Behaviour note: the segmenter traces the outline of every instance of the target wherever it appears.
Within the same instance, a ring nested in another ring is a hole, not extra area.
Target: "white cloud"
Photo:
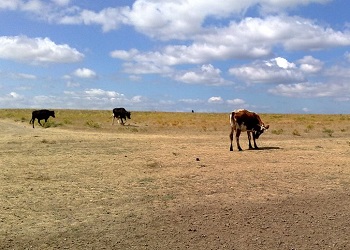
[[[149,63],[144,62],[136,63],[132,63],[128,62],[123,64],[124,70],[124,72],[131,74],[137,75],[140,74],[167,74],[173,72],[173,69],[165,65],[157,64],[151,62]]]
[[[71,0],[50,0],[55,4],[60,6],[64,6],[69,5],[69,2],[70,4]]]
[[[281,46],[288,50],[310,50],[325,49],[334,46],[346,46],[350,45],[350,33],[337,31],[317,25],[313,21],[299,17],[277,16],[269,16],[263,19],[261,18],[246,18],[239,22],[231,22],[227,27],[213,28],[205,28],[205,31],[197,34],[190,35],[186,38],[193,41],[188,45],[168,45],[156,51],[150,51],[142,52],[136,49],[126,50],[115,50],[110,53],[111,57],[123,60],[129,62],[124,65],[124,72],[135,74],[171,72],[170,67],[186,64],[207,64],[213,61],[221,61],[233,59],[246,59],[266,57],[272,54],[273,48],[277,46]],[[302,65],[298,73],[294,63],[288,62],[285,58],[277,57],[272,64],[286,71],[281,70],[278,72],[274,71],[273,74],[277,74],[271,79],[281,79],[281,78],[301,81],[303,77],[301,73],[314,73],[318,71],[323,64],[315,59],[305,58],[300,61]],[[259,72],[262,74],[259,78],[264,81],[263,77],[269,80],[271,71]],[[191,72],[184,78],[198,75],[198,72]],[[255,70],[255,67],[245,69],[246,71]]]
[[[82,78],[96,78],[97,76],[97,75],[93,70],[85,68],[80,68],[76,70],[75,70],[73,74],[77,77]]]
[[[84,91],[86,95],[86,96],[91,97],[105,97],[110,98],[123,97],[124,95],[114,91],[108,91],[100,89],[89,89]]]
[[[223,97],[216,96],[218,97],[214,96],[216,97],[211,97],[208,99],[208,103],[221,104],[225,101],[221,98]]]
[[[302,59],[298,60],[298,63],[300,63],[300,68],[303,72],[308,73],[316,73],[322,70],[323,64],[325,64],[321,61],[312,57],[313,56],[304,56]]]
[[[125,23],[125,18],[123,13],[128,10],[128,7],[121,8],[105,8],[99,12],[95,12],[90,10],[82,10],[79,8],[74,8],[70,10],[74,10],[73,14],[69,14],[64,16],[57,16],[53,18],[60,24],[73,24],[96,25],[101,25],[104,32],[107,32],[112,30],[118,28],[120,24]]]
[[[203,103],[203,100],[197,99],[180,99],[179,102],[182,102],[188,104],[199,104]]]
[[[303,73],[298,69],[296,67],[294,63],[290,63],[284,58],[279,57],[266,61],[257,61],[250,65],[243,66],[239,67],[234,67],[229,69],[229,73],[239,78],[248,83],[287,83],[304,81],[305,77]]]
[[[11,92],[3,96],[0,95],[0,105],[3,107],[16,108],[20,108],[21,106],[21,102],[23,102],[24,98],[24,96],[15,92]]]
[[[299,83],[295,84],[281,84],[269,90],[270,93],[283,96],[292,97],[312,98],[319,97],[350,97],[350,91],[349,84],[345,83]]]
[[[226,83],[227,81],[224,80],[221,76],[221,70],[217,68],[214,68],[214,66],[210,64],[206,64],[208,65],[202,65],[200,69],[193,71],[188,71],[184,73],[180,74],[179,74],[174,78],[178,81],[179,81],[192,84],[200,84],[217,85],[221,85]]]
[[[23,96],[15,92],[12,92],[7,95],[7,96],[14,99],[19,99],[23,97]]]
[[[75,49],[70,47],[66,44],[57,44],[52,41],[48,38],[29,38],[25,36],[15,36],[11,37],[5,36],[0,36],[0,59],[4,59],[33,64],[63,63],[70,63],[79,61],[83,59],[84,55]]]
[[[341,65],[333,65],[333,66],[326,69],[325,68],[324,75],[325,75],[332,78],[333,79],[337,79],[335,80],[339,81],[339,79],[345,79],[348,83],[350,79],[350,67],[346,67]]]
[[[208,17],[219,19],[235,16],[240,16],[250,8],[256,6],[265,13],[273,12],[278,14],[282,10],[300,5],[306,5],[312,3],[324,3],[328,0],[299,0],[287,1],[265,0],[240,1],[232,0],[225,1],[218,4],[216,0],[208,0],[204,1],[198,0],[187,1],[183,0],[173,0],[165,1],[155,0],[151,1],[143,0],[138,0],[133,3],[132,7],[107,8],[97,12],[86,10],[81,10],[73,16],[62,17],[61,22],[63,23],[96,24],[100,24],[105,32],[106,31],[117,28],[120,24],[133,25],[136,30],[153,38],[157,38],[162,40],[177,39],[186,39],[194,34],[199,34],[203,32],[203,25]]]
[[[113,58],[117,58],[122,60],[126,60],[128,61],[133,59],[136,55],[140,54],[140,52],[136,49],[132,49],[128,51],[122,50],[115,50],[110,53],[110,56]]]
[[[75,82],[70,80],[68,80],[66,84],[67,87],[69,88],[73,88],[80,87],[80,83],[79,82]]]
[[[13,73],[12,76],[16,79],[34,80],[38,79],[37,78],[35,75],[23,73]]]
[[[227,100],[226,102],[231,105],[237,106],[238,105],[243,105],[247,103],[242,99],[236,98],[237,99]]]

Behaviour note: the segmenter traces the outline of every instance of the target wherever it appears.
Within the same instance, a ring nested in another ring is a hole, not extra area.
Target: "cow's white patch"
[[[244,123],[244,121],[240,126],[236,121],[236,127],[237,127],[243,132],[247,131],[247,127]]]

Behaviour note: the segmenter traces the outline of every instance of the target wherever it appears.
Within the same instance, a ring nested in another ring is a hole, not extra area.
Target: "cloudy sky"
[[[111,109],[115,107],[124,107],[130,110],[169,111],[228,112],[239,107],[267,113],[350,113],[350,19],[349,15],[350,1],[340,0],[204,0],[106,0],[100,1],[80,0],[0,0],[0,108]]]

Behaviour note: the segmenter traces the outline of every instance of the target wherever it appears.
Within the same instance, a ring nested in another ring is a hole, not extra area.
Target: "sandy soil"
[[[349,132],[334,137],[318,136],[291,136],[266,133],[257,141],[262,150],[247,150],[246,136],[242,136],[241,145],[244,151],[229,152],[229,128],[225,131],[196,133],[189,131],[169,133],[154,133],[130,132],[124,133],[102,132],[96,130],[76,131],[59,128],[31,128],[28,123],[0,120],[0,249],[314,249],[350,249],[350,145]]]

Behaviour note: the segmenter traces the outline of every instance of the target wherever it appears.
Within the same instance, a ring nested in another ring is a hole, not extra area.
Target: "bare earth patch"
[[[350,142],[348,129],[339,136],[328,136],[323,133],[316,136],[284,134],[277,131],[263,134],[258,141],[261,150],[247,150],[247,140],[245,135],[241,135],[241,145],[244,151],[229,152],[229,127],[227,118],[227,130],[205,131],[185,130],[144,132],[139,129],[134,132],[86,130],[79,131],[62,128],[32,128],[26,123],[0,119],[0,249],[350,249]]]

